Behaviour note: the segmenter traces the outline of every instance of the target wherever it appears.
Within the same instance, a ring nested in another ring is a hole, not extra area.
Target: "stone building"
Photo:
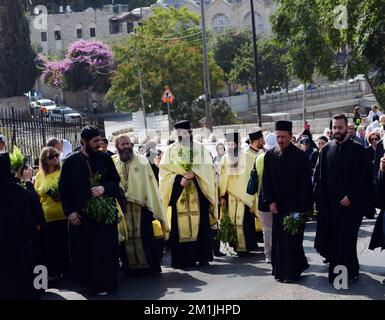
[[[41,13],[33,15],[29,17],[31,37],[31,41],[33,45],[41,49],[41,51],[47,54],[60,54],[74,42],[81,39],[92,40],[92,39],[104,41],[109,39],[110,37],[125,34],[132,32],[135,21],[139,20],[139,17],[128,11],[127,6],[115,6],[109,5],[99,9],[90,8],[82,12],[72,12],[69,7],[59,13],[42,16]]]
[[[29,16],[32,43],[46,54],[60,54],[73,42],[80,39],[94,39],[107,41],[114,37],[128,34],[133,31],[134,23],[141,19],[145,19],[150,16],[155,8],[162,8],[166,10],[170,5],[177,8],[186,7],[191,11],[200,15],[200,0],[159,0],[150,7],[138,8],[128,12],[128,5],[107,5],[100,9],[90,8],[82,12],[71,12],[70,8],[61,8],[59,13],[46,15],[46,25],[40,15]],[[206,4],[205,8],[206,26],[215,32],[222,32],[230,28],[239,29],[251,27],[250,1],[246,0],[233,1],[229,0],[204,0]],[[272,33],[269,18],[276,8],[276,4],[269,0],[254,0],[255,17],[257,33],[262,37],[269,37]]]

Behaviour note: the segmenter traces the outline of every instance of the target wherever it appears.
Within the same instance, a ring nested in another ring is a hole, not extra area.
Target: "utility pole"
[[[202,29],[202,43],[204,63],[204,78],[205,100],[206,122],[206,127],[213,133],[212,118],[212,105],[210,85],[209,71],[208,62],[207,45],[206,34],[205,15],[204,6],[204,0],[200,0],[201,9]]]
[[[143,90],[142,77],[138,52],[137,40],[136,29],[134,29],[135,35],[135,52],[137,60],[137,64],[138,70],[137,69],[138,74],[139,86],[141,103],[144,120],[144,124],[145,130],[146,139],[147,141],[148,134],[147,129],[146,112],[144,98]]]
[[[254,68],[255,78],[255,84],[257,100],[257,116],[258,126],[262,128],[262,116],[261,112],[260,91],[259,76],[258,55],[256,37],[255,16],[253,0],[250,0],[251,15],[252,31],[253,53]]]

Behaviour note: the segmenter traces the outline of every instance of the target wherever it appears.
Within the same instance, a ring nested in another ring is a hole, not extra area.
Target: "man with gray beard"
[[[121,135],[116,138],[115,143],[117,154],[112,157],[120,178],[120,186],[124,193],[126,201],[126,208],[121,208],[125,215],[125,220],[128,232],[128,236],[124,243],[123,250],[123,269],[127,275],[146,274],[155,274],[161,272],[160,263],[161,259],[155,238],[166,238],[168,230],[166,215],[160,199],[160,195],[156,179],[147,158],[143,155],[134,153],[129,136],[125,135]]]

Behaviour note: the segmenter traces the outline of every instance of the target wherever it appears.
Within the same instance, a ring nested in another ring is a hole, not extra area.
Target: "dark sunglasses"
[[[57,154],[53,155],[49,155],[48,157],[48,160],[52,160],[56,158],[59,158],[59,155]]]
[[[373,138],[370,140],[371,142],[375,141],[379,141],[379,139],[377,138]]]

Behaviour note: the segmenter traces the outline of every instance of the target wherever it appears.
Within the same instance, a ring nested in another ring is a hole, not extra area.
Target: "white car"
[[[47,99],[39,99],[41,100],[37,100],[32,106],[34,108],[40,108],[41,112],[46,112],[48,115],[52,110],[57,109],[57,107],[54,101]]]
[[[77,112],[71,108],[67,107],[60,107],[55,109],[50,112],[50,119],[53,121],[63,121],[63,118],[65,122],[81,122],[82,117],[80,113]]]
[[[366,79],[364,74],[360,74],[358,75],[352,79],[349,79],[349,83],[354,83],[358,81],[365,81]]]

